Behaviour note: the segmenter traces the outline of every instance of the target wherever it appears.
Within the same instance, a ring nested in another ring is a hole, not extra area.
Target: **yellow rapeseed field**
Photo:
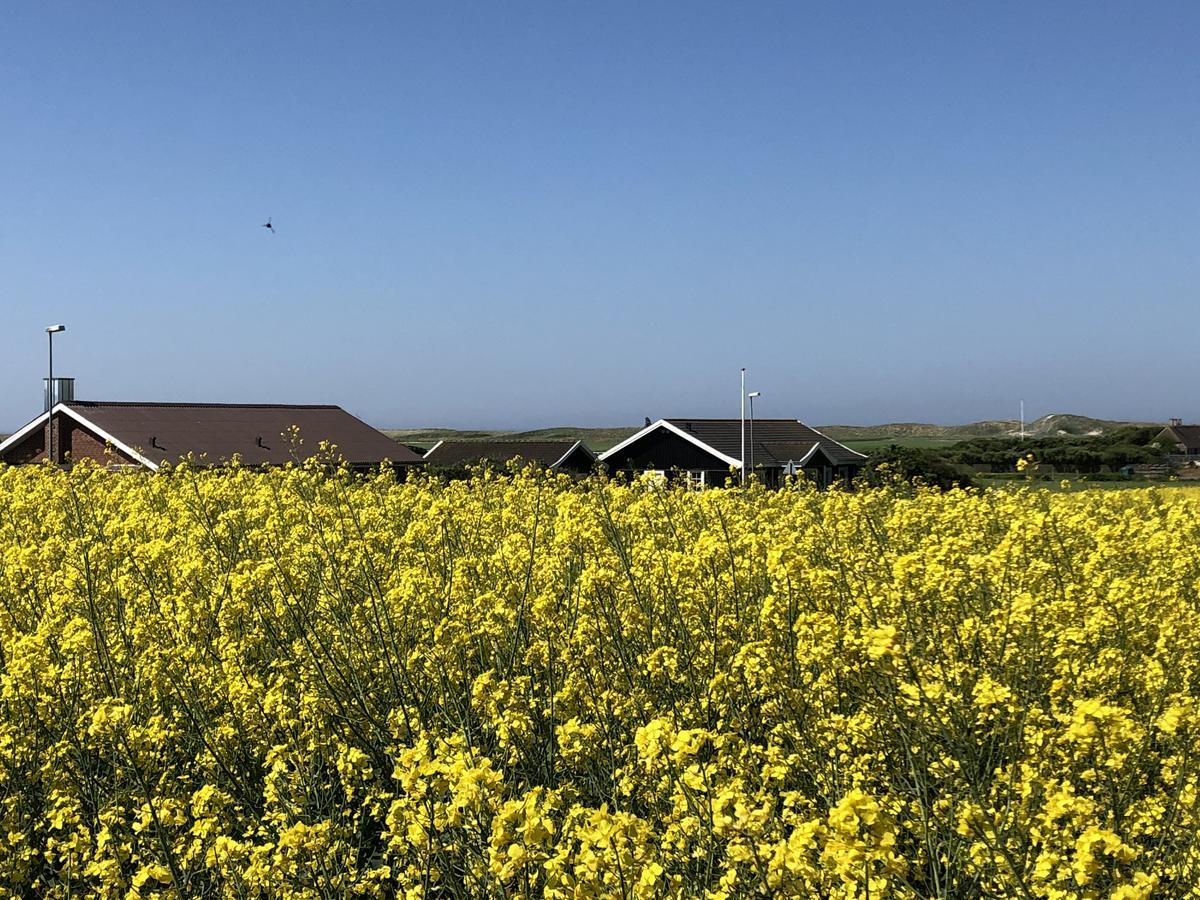
[[[448,483],[331,473],[315,464],[285,470],[116,474],[97,469],[10,468],[0,472],[0,894],[27,897],[735,897],[1200,897],[1197,740],[1200,736],[1200,496],[1160,489],[1114,492],[929,492],[898,487],[843,492],[736,490],[698,492],[524,473]]]

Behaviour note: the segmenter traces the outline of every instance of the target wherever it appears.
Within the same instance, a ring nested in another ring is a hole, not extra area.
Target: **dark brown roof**
[[[1173,425],[1163,430],[1172,432],[1176,436],[1176,440],[1184,445],[1187,449],[1200,449],[1200,425]]]
[[[534,441],[465,441],[443,440],[425,454],[425,461],[431,465],[445,467],[476,464],[482,462],[502,464],[516,458],[550,467],[563,460],[577,444],[584,454],[594,460],[594,454],[581,442],[569,440]]]
[[[839,465],[861,463],[864,456],[794,419],[755,419],[753,425],[754,465],[781,466],[791,461],[799,462],[817,443],[833,463]],[[735,459],[741,456],[741,419],[676,419],[672,418],[665,421],[717,451]],[[747,445],[750,440],[750,426],[747,422]]]
[[[104,433],[100,436],[118,440],[156,465],[192,454],[212,464],[230,461],[237,454],[245,465],[278,465],[315,455],[322,440],[336,445],[337,453],[354,466],[376,465],[386,459],[398,465],[421,464],[421,457],[409,448],[392,440],[336,405],[192,404],[75,401],[65,405],[72,411]],[[295,426],[303,443],[296,450],[283,435]]]

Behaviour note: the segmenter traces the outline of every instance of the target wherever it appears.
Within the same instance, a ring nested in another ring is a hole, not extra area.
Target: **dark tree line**
[[[1023,441],[1015,437],[970,439],[941,449],[892,446],[870,453],[868,479],[878,480],[882,473],[893,473],[908,480],[917,479],[945,488],[971,485],[981,467],[994,472],[1013,472],[1019,458],[1032,454],[1041,473],[1068,472],[1089,475],[1118,471],[1125,466],[1161,461],[1166,450],[1153,441],[1160,429],[1156,427],[1125,426],[1100,435],[1028,438]]]

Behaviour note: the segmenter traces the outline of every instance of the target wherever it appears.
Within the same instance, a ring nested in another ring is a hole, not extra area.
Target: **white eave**
[[[9,437],[0,442],[0,455],[18,443],[40,426],[44,426],[48,418],[49,413],[44,412]]]
[[[428,459],[431,454],[439,447],[444,443],[445,443],[445,439],[440,440],[434,445],[423,455],[422,459]]]
[[[740,469],[742,465],[741,461],[719,451],[665,419],[661,419],[645,427],[633,435],[598,456],[599,461],[604,461],[612,455],[659,428],[664,428],[692,443],[719,459]]]
[[[555,469],[573,454],[577,448],[582,448],[594,462],[598,457],[588,448],[583,444],[582,440],[577,440],[562,456],[548,468]]]
[[[59,403],[49,412],[44,412],[14,434],[0,443],[0,453],[2,453],[40,426],[44,426],[48,418],[55,413],[61,412],[75,420],[104,441],[153,472],[159,470],[159,464],[154,462],[63,403]]]
[[[848,452],[857,456],[867,460],[868,456],[858,451],[855,451],[844,444],[829,437],[811,426],[805,426],[817,434],[823,439],[840,447]],[[805,424],[801,422],[800,424]]]

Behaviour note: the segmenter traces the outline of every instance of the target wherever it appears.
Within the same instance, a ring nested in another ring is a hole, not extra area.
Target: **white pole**
[[[745,466],[746,453],[745,442],[746,438],[745,429],[746,403],[746,369],[742,366],[741,371],[741,434],[740,475],[739,482],[744,486],[746,477]]]
[[[1025,421],[1024,402],[1022,398],[1020,402],[1020,438],[1023,443],[1025,437]]]

